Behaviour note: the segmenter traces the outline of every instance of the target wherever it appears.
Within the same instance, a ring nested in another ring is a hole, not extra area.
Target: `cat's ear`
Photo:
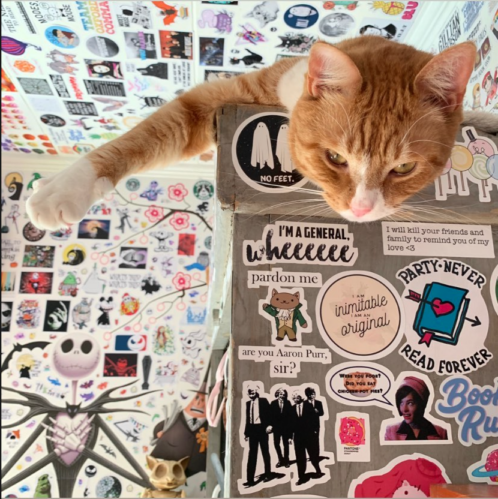
[[[186,457],[185,457],[179,461],[179,463],[183,468],[185,472],[186,470],[190,460],[190,457],[188,456]]]
[[[294,295],[294,296],[297,300],[298,302],[300,299],[300,293],[298,292],[297,291]]]
[[[149,455],[147,455],[146,458],[147,464],[150,470],[153,470],[156,466],[158,463],[158,461],[153,457]]]
[[[273,297],[277,294],[278,294],[277,290],[275,289],[273,289],[272,292],[272,297]]]
[[[350,97],[354,95],[360,87],[362,82],[362,77],[356,65],[345,53],[333,46],[323,42],[317,42],[312,47],[309,56],[308,66],[307,89],[309,94],[317,99],[326,92],[337,92]]]
[[[420,93],[422,99],[435,103],[449,112],[455,111],[462,103],[468,81],[474,68],[476,53],[476,47],[474,43],[469,41],[450,47],[434,57],[419,73],[415,79],[415,85]]]

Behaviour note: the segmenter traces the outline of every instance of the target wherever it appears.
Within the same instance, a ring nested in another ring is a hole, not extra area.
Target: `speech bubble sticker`
[[[388,396],[392,386],[394,377],[391,372],[386,368],[378,364],[365,362],[346,362],[333,367],[326,375],[326,387],[328,395],[333,399],[342,404],[358,407],[362,405],[367,406],[373,405],[386,409],[393,405]]]
[[[393,413],[393,418],[382,421],[379,433],[379,440],[381,445],[443,445],[453,443],[451,427],[448,423],[435,418],[430,414],[435,397],[435,389],[429,377],[419,372],[407,371],[399,373],[388,398],[392,401],[391,409]],[[413,423],[419,430],[418,438],[414,439],[409,437],[413,431],[410,427]],[[414,407],[413,402],[425,404],[425,411],[421,415],[419,408]],[[398,407],[396,399],[396,395],[399,390],[403,390],[403,396]]]

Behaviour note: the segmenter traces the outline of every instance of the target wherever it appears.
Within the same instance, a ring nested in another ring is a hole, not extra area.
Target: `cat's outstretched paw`
[[[38,180],[34,185],[34,194],[28,199],[26,207],[28,215],[32,223],[38,228],[48,230],[55,230],[80,221],[84,218],[91,206],[114,188],[110,180],[104,177],[98,178],[90,162],[83,158],[77,162],[51,178]]]

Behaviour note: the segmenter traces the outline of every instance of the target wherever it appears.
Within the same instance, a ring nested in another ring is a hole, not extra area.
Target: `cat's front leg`
[[[54,176],[47,179],[41,179],[34,184],[34,192],[27,202],[27,213],[33,224],[41,229],[55,230],[67,225],[78,222],[86,215],[90,207],[114,188],[113,184],[107,177],[98,177],[96,172],[88,158],[82,158],[73,165]]]
[[[277,87],[283,74],[294,66],[301,58],[282,60],[267,68],[230,79],[202,84],[165,105],[129,132],[100,147],[50,179],[39,182],[36,191],[28,201],[27,210],[32,223],[41,229],[53,230],[81,220],[93,204],[117,185],[119,181],[130,175],[159,167],[165,167],[204,152],[215,143],[215,118],[217,109],[229,103],[246,104],[283,105],[277,93]]]

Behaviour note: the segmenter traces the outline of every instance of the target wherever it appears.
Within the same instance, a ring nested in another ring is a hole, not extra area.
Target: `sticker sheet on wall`
[[[477,111],[497,112],[498,106],[498,66],[496,62],[496,55],[498,51],[498,10],[495,4],[483,2],[465,2],[461,7],[460,11],[453,16],[453,34],[452,41],[456,42],[471,40],[476,44],[477,52],[474,70],[469,81],[464,102],[465,107]]]
[[[24,206],[40,173],[23,170],[5,172],[2,181],[2,288],[2,436],[8,444],[3,451],[2,471],[5,475],[2,485],[4,494],[55,497],[137,497],[150,485],[145,456],[178,461],[187,455],[192,457],[186,469],[189,494],[200,497],[204,492],[208,432],[205,411],[206,373],[210,343],[205,326],[210,259],[213,185],[208,181],[167,183],[137,176],[118,187],[90,209],[81,223],[54,231],[41,231],[28,222]]]
[[[124,133],[163,104],[203,81],[227,78],[272,64],[282,58],[306,55],[314,42],[321,38],[335,43],[351,36],[374,34],[396,41],[404,40],[420,8],[417,2],[326,2],[313,0],[308,2],[256,0],[240,2],[198,2],[132,1],[119,2],[4,2],[2,9],[2,91],[16,93],[36,117],[25,130],[32,135],[48,134],[55,129],[62,132],[54,143],[60,154],[83,154]],[[258,167],[267,179],[259,185],[292,185],[300,181],[284,144],[286,136],[284,121],[275,124],[277,130],[263,120],[268,129],[259,131],[255,156],[270,163]],[[281,144],[272,154],[265,150],[264,133]]]

